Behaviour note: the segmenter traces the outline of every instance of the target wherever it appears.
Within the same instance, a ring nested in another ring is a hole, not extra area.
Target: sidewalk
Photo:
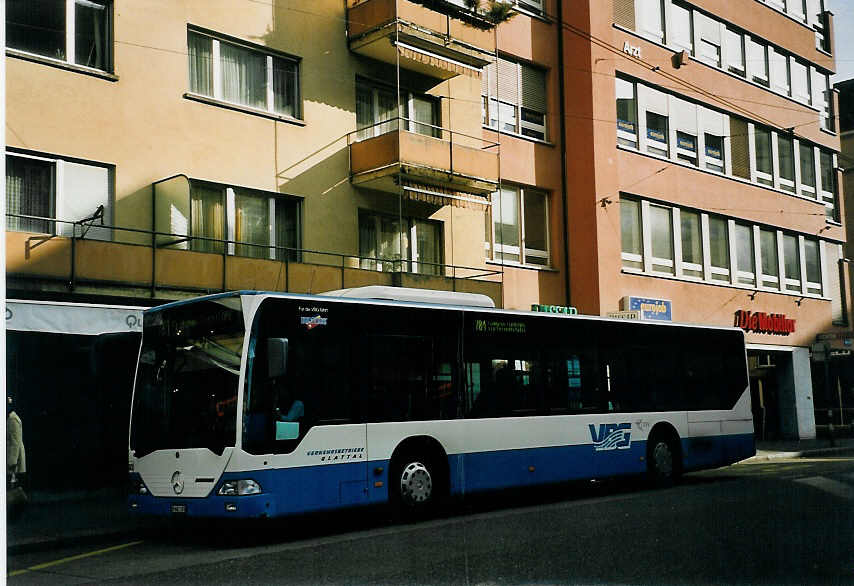
[[[63,500],[36,493],[31,501],[14,522],[8,524],[7,535],[7,553],[13,553],[54,548],[70,543],[95,542],[112,538],[134,540],[153,525],[151,521],[134,517],[127,512],[125,492],[117,490],[104,490],[97,493]],[[825,439],[790,441],[757,442],[757,454],[745,462],[791,458],[854,453],[854,438],[833,440]]]
[[[826,456],[836,454],[854,453],[854,438],[839,438],[832,440],[824,438],[810,440],[804,440],[756,441],[756,456],[745,461],[770,460],[784,458],[794,458],[816,456]]]
[[[146,527],[145,521],[131,516],[127,511],[126,497],[123,491],[109,490],[86,496],[77,496],[66,500],[35,494],[15,519],[7,523],[7,553],[14,553],[48,549],[72,543],[94,542],[114,537],[126,536],[131,539]]]

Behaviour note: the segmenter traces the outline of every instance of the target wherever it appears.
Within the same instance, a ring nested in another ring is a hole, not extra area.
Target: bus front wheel
[[[677,479],[680,471],[677,448],[674,440],[664,435],[656,435],[650,442],[647,458],[648,466],[648,473],[651,481],[658,486],[671,486]]]
[[[407,457],[399,458],[393,467],[391,480],[392,484],[391,498],[392,504],[401,516],[406,519],[414,519],[426,516],[436,508],[437,503],[441,489],[438,466],[430,459],[418,454],[413,454]]]

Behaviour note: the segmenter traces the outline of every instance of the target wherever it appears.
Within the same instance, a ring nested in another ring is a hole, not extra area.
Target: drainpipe
[[[561,169],[561,190],[563,211],[562,216],[563,239],[564,245],[564,281],[566,305],[571,306],[569,247],[568,216],[567,177],[567,165],[566,160],[567,156],[566,139],[565,98],[563,20],[563,0],[557,0],[557,12],[558,28],[557,26],[559,61],[558,73],[559,79],[559,98],[560,102],[558,110],[560,119]]]

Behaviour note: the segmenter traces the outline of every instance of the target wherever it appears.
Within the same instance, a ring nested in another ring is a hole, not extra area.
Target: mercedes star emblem
[[[184,481],[180,472],[181,471],[176,471],[172,476],[171,481],[172,487],[175,493],[179,495],[183,492],[184,488]]]

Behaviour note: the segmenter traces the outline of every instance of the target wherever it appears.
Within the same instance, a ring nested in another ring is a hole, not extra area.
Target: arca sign
[[[748,332],[752,332],[768,334],[787,335],[795,331],[795,324],[796,320],[786,318],[785,314],[769,314],[762,312],[753,312],[745,310],[737,310],[735,313],[734,325]]]

